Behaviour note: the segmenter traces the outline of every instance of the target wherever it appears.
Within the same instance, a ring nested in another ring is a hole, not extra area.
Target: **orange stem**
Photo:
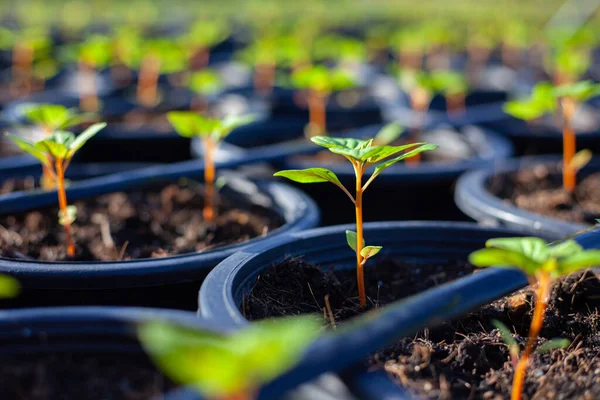
[[[80,76],[86,80],[85,86],[89,85],[90,93],[81,93],[80,98],[80,109],[89,112],[94,112],[98,111],[99,107],[99,101],[97,96],[96,79],[96,73],[95,69],[93,65],[81,59],[78,64]]]
[[[64,176],[63,159],[56,159],[55,164],[56,172],[58,188],[58,195],[59,207],[63,216],[67,216],[67,201],[64,182]],[[64,225],[65,232],[66,236],[67,246],[67,253],[70,257],[75,255],[75,250],[72,238],[71,229],[71,225],[69,221],[66,221]]]
[[[429,93],[425,90],[417,86],[410,94],[410,100],[415,120],[413,127],[410,132],[411,140],[417,141],[424,124],[425,113],[427,112],[431,99]],[[404,160],[408,164],[418,164],[421,159],[421,154],[417,154]]]
[[[446,96],[447,109],[447,113],[449,118],[453,118],[458,117],[464,114],[466,109],[465,104],[465,97],[464,93],[453,93],[455,94],[450,94]]]
[[[572,164],[573,157],[575,156],[576,150],[576,140],[575,133],[572,127],[572,119],[575,112],[576,105],[574,99],[567,97],[561,99],[564,120],[563,131],[563,188],[569,193],[573,193],[576,185],[576,171]]]
[[[34,49],[29,45],[21,41],[17,41],[14,46],[13,51],[13,64],[12,68],[13,86],[16,95],[27,96],[32,88],[32,71],[34,55]]]
[[[156,104],[157,98],[157,88],[160,71],[160,59],[151,54],[144,58],[140,67],[137,90],[137,99],[139,103],[146,107],[150,107]]]
[[[531,322],[528,340],[523,354],[519,360],[516,368],[512,387],[511,400],[521,400],[526,373],[530,357],[534,350],[535,345],[543,324],[545,314],[549,301],[551,289],[551,280],[549,274],[543,273],[538,278],[538,287],[536,295],[536,301],[533,318]]]
[[[359,295],[360,305],[363,309],[367,305],[364,277],[364,263],[361,254],[360,254],[363,248],[364,237],[363,232],[363,212],[362,199],[363,195],[362,182],[362,177],[365,170],[359,164],[355,164],[356,186],[355,208],[356,220],[356,228],[357,240],[356,247],[357,269],[357,283]]]
[[[309,124],[311,134],[310,136],[324,135],[326,132],[326,105],[328,96],[322,92],[315,90],[311,90],[308,97],[309,117]]]
[[[210,138],[204,138],[204,147],[205,149],[204,156],[205,174],[204,172],[205,182],[205,202],[203,210],[203,216],[206,221],[213,222],[215,214],[214,205],[214,189],[215,171],[214,154],[216,146],[215,142]]]

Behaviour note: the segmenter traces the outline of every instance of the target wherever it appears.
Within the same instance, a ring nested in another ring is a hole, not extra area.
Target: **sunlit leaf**
[[[72,143],[70,143],[69,148],[71,155],[81,148],[84,144],[107,125],[106,123],[96,123],[88,128],[78,135]]]
[[[486,247],[498,249],[502,249],[519,253],[539,264],[544,263],[548,258],[550,254],[548,243],[543,239],[535,237],[522,237],[520,238],[503,238],[489,239],[486,243]]]
[[[548,341],[539,346],[536,350],[537,353],[547,353],[553,350],[558,349],[564,349],[568,348],[571,343],[569,339],[561,338],[556,338]]]
[[[378,145],[388,145],[397,140],[404,132],[404,128],[397,122],[393,122],[386,125],[379,131],[375,137],[373,142]]]
[[[361,251],[361,255],[364,259],[368,259],[374,256],[380,252],[382,248],[382,246],[365,246]]]
[[[66,209],[66,213],[63,213],[63,210],[59,210],[58,213],[59,224],[63,225],[71,224],[76,220],[77,210],[76,206],[74,205],[69,205]]]
[[[39,160],[42,164],[47,166],[50,165],[50,162],[45,152],[46,151],[41,150],[32,143],[26,141],[14,135],[6,133],[6,135],[12,140],[16,143],[19,148],[26,153],[27,153]]]
[[[352,249],[352,250],[356,252],[357,248],[357,240],[358,240],[356,232],[348,230],[346,230],[346,239],[348,244]],[[365,245],[364,239],[363,237],[362,246],[363,248]]]
[[[308,168],[310,169],[296,170],[287,170],[276,172],[273,176],[284,177],[293,181],[301,183],[315,183],[330,182],[340,186],[342,185],[335,173],[325,168]]]
[[[431,151],[437,149],[438,147],[437,145],[429,144],[423,144],[406,152],[401,155],[387,161],[378,164],[375,168],[374,174],[379,174],[392,165],[407,158],[409,158],[426,151]]]
[[[558,260],[558,268],[561,275],[565,275],[579,270],[593,267],[600,266],[600,250],[586,250],[588,251],[583,251],[563,257]]]

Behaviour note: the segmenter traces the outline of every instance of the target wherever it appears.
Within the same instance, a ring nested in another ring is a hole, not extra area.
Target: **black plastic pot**
[[[307,261],[320,265],[332,266],[337,269],[348,269],[357,267],[354,254],[348,248],[345,238],[345,230],[354,229],[354,225],[340,225],[284,235],[270,242],[250,247],[233,255],[222,262],[209,274],[202,285],[198,298],[199,312],[202,317],[214,322],[220,326],[228,327],[243,326],[248,322],[239,310],[243,297],[251,288],[262,271],[275,263],[287,258],[300,257]],[[365,224],[365,236],[368,242],[384,246],[378,258],[394,257],[413,260],[417,263],[424,261],[459,259],[465,259],[469,253],[483,247],[487,239],[495,237],[520,236],[520,231],[497,228],[482,227],[472,223],[446,222],[382,222]]]
[[[221,260],[250,244],[268,241],[282,234],[316,226],[319,218],[318,208],[308,196],[286,185],[268,181],[252,182],[240,177],[232,177],[232,186],[224,188],[222,195],[242,203],[258,204],[276,212],[286,223],[265,237],[256,238],[244,243],[222,247],[200,253],[185,254],[171,257],[114,262],[46,262],[0,259],[0,271],[16,276],[24,287],[24,293],[17,299],[3,302],[3,306],[88,304],[95,305],[135,305],[186,308],[193,309],[199,284],[207,273]],[[203,168],[197,161],[159,167],[152,167],[76,182],[66,190],[69,201],[120,191],[151,186],[176,181],[183,176],[202,180]],[[0,197],[0,207],[3,213],[13,213],[57,204],[56,192],[39,192],[31,193],[16,192]],[[219,165],[224,168],[238,166],[239,162]]]
[[[366,221],[399,220],[466,220],[465,216],[456,207],[453,200],[453,185],[457,178],[466,171],[492,166],[512,156],[512,147],[509,141],[488,130],[483,130],[476,127],[462,127],[457,130],[463,138],[468,138],[476,155],[459,161],[449,162],[423,162],[415,166],[402,163],[390,167],[374,181],[364,195],[365,208],[364,217]],[[329,225],[354,222],[353,208],[346,196],[339,188],[329,184],[296,184],[307,193],[322,207],[322,224]],[[316,160],[291,156],[275,167],[282,169],[301,169],[319,166],[328,168],[334,172],[346,187],[351,188],[355,186],[355,175],[352,165],[341,158],[339,163],[315,164]],[[358,138],[374,137],[382,126],[378,125],[350,131],[343,134]],[[314,153],[322,151],[322,147],[314,146]],[[429,127],[436,128],[436,124]]]
[[[133,357],[148,360],[136,336],[137,325],[144,322],[163,321],[194,330],[226,333],[226,331],[212,324],[197,318],[194,313],[171,310],[144,308],[106,307],[64,307],[62,308],[40,308],[5,311],[0,311],[0,357],[19,357],[22,353],[28,356],[50,354],[55,356],[64,353],[94,355],[113,355],[117,357]],[[174,399],[176,394],[180,400],[201,400],[199,396],[189,390],[182,398],[182,390],[168,394],[165,399]]]
[[[519,271],[508,269],[489,269],[446,285],[446,289],[453,285],[463,285],[459,290],[462,297],[458,302],[462,305],[458,307],[453,306],[444,319],[433,316],[428,325],[423,318],[417,323],[421,326],[413,330],[407,328],[407,335],[396,335],[396,340],[401,337],[411,335],[420,330],[434,327],[444,321],[459,317],[472,309],[489,303],[526,285],[527,283],[523,275]],[[370,372],[362,365],[349,371],[344,375],[346,383],[358,398],[366,400],[381,400],[385,399],[402,400],[417,400],[418,398],[396,383],[383,371]],[[585,231],[574,238],[580,245],[587,249],[595,249],[600,248],[600,228],[596,227]],[[452,304],[452,298],[439,296],[433,289],[430,293],[431,306],[435,302],[442,304]],[[373,345],[377,346],[377,342],[382,339],[373,329],[373,325],[384,326],[384,317],[380,316],[379,320],[369,327]],[[388,321],[388,325],[400,324],[403,320],[399,318],[392,323]],[[462,307],[463,302],[474,300],[469,307]],[[401,303],[397,304],[396,311],[400,311]],[[379,345],[381,349],[388,343]],[[401,304],[407,306],[413,306],[410,304]],[[487,273],[491,276],[482,276]]]
[[[544,156],[542,157],[527,157],[510,160],[503,164],[495,167],[471,172],[461,176],[456,185],[455,200],[458,207],[466,214],[478,221],[487,225],[504,226],[511,228],[527,230],[535,235],[558,235],[565,236],[574,234],[590,226],[585,224],[558,220],[536,214],[506,203],[500,198],[489,192],[488,187],[493,177],[518,171],[519,169],[531,167],[538,165],[557,166],[562,160],[557,156]],[[594,159],[579,172],[579,180],[583,175],[596,171],[600,168],[600,160]]]

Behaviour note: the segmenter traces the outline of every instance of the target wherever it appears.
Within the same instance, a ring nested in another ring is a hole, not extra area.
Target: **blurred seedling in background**
[[[572,126],[573,120],[579,105],[591,98],[600,95],[600,85],[589,81],[581,81],[576,83],[554,86],[547,82],[538,83],[533,89],[531,96],[525,99],[507,102],[504,106],[504,111],[516,118],[527,120],[535,120],[547,114],[553,114],[559,105],[561,105],[563,121],[563,187],[566,192],[573,193],[576,185],[576,172],[583,166],[579,161],[581,157],[576,157],[576,136]]]
[[[191,73],[188,78],[188,88],[195,94],[191,106],[192,111],[203,113],[207,111],[208,107],[207,99],[222,91],[224,87],[224,84],[219,74],[214,69],[206,68],[199,71]]]
[[[54,132],[64,130],[77,125],[93,120],[96,115],[89,113],[81,113],[77,110],[73,108],[68,108],[64,106],[55,104],[28,104],[24,106],[23,114],[26,120],[34,124],[42,131],[45,136],[50,136]],[[41,180],[41,185],[43,189],[50,190],[56,188],[56,183],[54,175],[48,168],[48,166],[42,163],[43,172]]]
[[[475,251],[469,257],[469,261],[474,265],[480,267],[493,267],[516,268],[522,271],[527,277],[532,285],[538,285],[535,289],[535,301],[534,312],[525,349],[516,363],[512,389],[511,400],[521,400],[522,393],[530,358],[535,348],[551,295],[551,285],[560,278],[580,270],[600,265],[600,250],[585,250],[576,242],[572,240],[562,242],[556,245],[550,245],[543,239],[532,237],[508,238],[491,239],[486,242],[486,249]],[[513,359],[516,355],[518,350],[513,343],[510,347]],[[547,350],[560,342],[546,345]],[[510,337],[510,332],[504,332],[503,336]]]
[[[309,123],[307,129],[308,136],[312,137],[325,134],[327,132],[326,113],[326,108],[329,97],[334,92],[350,89],[356,86],[356,82],[349,73],[342,69],[330,69],[321,65],[315,65],[298,70],[292,74],[291,79],[293,86],[298,89],[307,90],[308,94]]]
[[[377,137],[366,140],[347,138],[338,138],[323,136],[315,136],[310,139],[317,145],[327,148],[330,152],[343,156],[351,162],[355,172],[355,192],[354,197],[340,181],[335,173],[325,168],[312,168],[300,170],[288,170],[280,171],[274,174],[300,183],[313,183],[330,182],[340,188],[348,197],[354,205],[356,218],[356,232],[346,231],[346,238],[349,245],[356,254],[357,266],[357,277],[360,306],[366,308],[367,300],[364,278],[364,266],[368,259],[374,256],[381,250],[381,246],[366,245],[363,233],[363,194],[376,177],[393,164],[423,152],[437,149],[435,145],[424,143],[413,143],[400,146],[376,145]],[[397,125],[390,125],[380,133],[380,140],[386,142],[399,135]],[[368,180],[363,185],[363,176],[370,167],[375,168]]]
[[[211,48],[227,39],[230,32],[229,25],[225,19],[218,18],[210,19],[204,18],[197,21],[191,24],[186,34],[179,39],[180,44],[187,52],[188,63],[190,70],[195,71],[204,69],[208,66],[210,59],[210,52]]]
[[[204,148],[204,164],[205,168],[204,172],[205,182],[205,202],[203,210],[203,219],[209,222],[213,222],[216,216],[215,199],[215,177],[216,173],[215,160],[215,156],[219,143],[224,139],[235,129],[254,121],[254,116],[232,116],[221,119],[206,117],[191,111],[172,111],[167,114],[168,119],[178,134],[186,138],[199,137],[202,141]]]
[[[80,135],[76,136],[70,132],[60,130],[56,130],[42,140],[32,143],[10,134],[9,137],[25,152],[38,159],[44,168],[44,172],[50,174],[51,178],[56,182],[57,188],[59,208],[59,223],[64,226],[66,241],[67,253],[70,257],[75,255],[75,248],[73,242],[71,231],[71,225],[76,217],[76,210],[75,206],[68,206],[67,201],[65,187],[65,172],[69,165],[75,153],[91,138],[99,131],[105,127],[106,123],[97,123],[84,130]]]
[[[255,400],[261,387],[291,369],[297,364],[308,347],[318,337],[320,325],[317,319],[311,316],[295,317],[258,321],[230,335],[225,335],[188,329],[162,322],[151,322],[141,325],[138,330],[138,336],[147,353],[157,366],[176,383],[187,386],[198,391],[203,396],[211,400]]]

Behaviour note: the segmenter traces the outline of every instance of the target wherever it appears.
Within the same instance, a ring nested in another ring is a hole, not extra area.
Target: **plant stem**
[[[528,340],[523,354],[519,360],[515,369],[515,373],[512,387],[511,400],[521,400],[529,359],[534,350],[535,345],[541,329],[550,296],[551,288],[551,281],[550,276],[546,273],[542,273],[538,278],[538,288],[536,294],[536,301],[534,311],[534,315],[530,327]]]
[[[576,171],[572,164],[572,161],[576,151],[576,142],[575,133],[572,127],[572,119],[575,113],[576,105],[574,100],[568,97],[564,97],[560,99],[562,108],[564,122],[563,129],[563,189],[569,193],[573,193],[576,185]]]
[[[13,60],[12,73],[14,94],[18,96],[26,96],[30,93],[32,86],[32,70],[34,55],[34,50],[32,46],[20,40],[15,43],[13,50]]]
[[[71,223],[66,219],[67,213],[67,201],[64,182],[64,175],[63,160],[58,158],[55,162],[56,174],[57,175],[58,193],[59,208],[63,216],[66,220],[64,227],[66,236],[67,246],[67,253],[70,257],[75,255],[75,250],[72,238],[71,229]]]
[[[446,96],[447,110],[448,117],[451,118],[459,117],[465,113],[465,97],[464,93],[454,93]]]
[[[363,194],[362,183],[362,177],[364,170],[361,165],[355,163],[356,185],[355,210],[356,218],[356,227],[357,241],[356,246],[357,268],[357,285],[359,294],[360,306],[364,308],[366,305],[366,295],[364,277],[364,266],[361,254],[363,247],[364,238],[363,233],[363,215],[362,198]]]
[[[316,90],[311,90],[308,97],[309,115],[310,136],[324,135],[326,131],[326,105],[328,96],[323,92]]]
[[[256,71],[254,79],[255,89],[257,92],[263,95],[267,95],[271,93],[274,84],[275,70],[276,67],[274,63],[261,63],[256,66]]]
[[[80,95],[79,105],[81,109],[87,112],[94,112],[98,111],[99,105],[97,94],[95,70],[94,66],[84,60],[80,60],[78,64],[80,78],[84,81],[79,83],[83,91]]]
[[[157,87],[160,70],[161,59],[151,54],[144,57],[141,65],[139,74],[137,90],[137,99],[139,103],[146,107],[150,107],[157,103]]]
[[[429,107],[431,101],[431,97],[427,90],[417,86],[410,94],[410,100],[414,117],[414,123],[410,133],[411,139],[413,141],[418,141],[418,137],[422,130],[426,116],[425,114]],[[418,164],[421,158],[419,153],[414,156],[406,159],[405,162],[409,164],[411,163]]]
[[[206,221],[213,222],[215,214],[214,209],[214,189],[215,171],[214,154],[216,145],[213,139],[207,136],[204,140],[204,159],[205,171],[204,175],[205,179],[205,202],[203,210],[203,216]]]

